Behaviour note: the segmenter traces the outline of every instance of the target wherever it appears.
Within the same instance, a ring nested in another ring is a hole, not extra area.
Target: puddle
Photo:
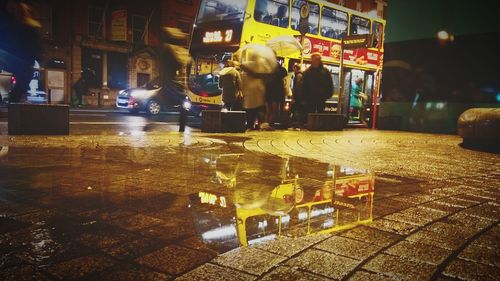
[[[8,237],[9,249],[0,251],[3,255],[12,250],[27,262],[47,266],[62,259],[95,250],[121,255],[131,260],[170,244],[179,245],[200,251],[200,255],[207,255],[196,246],[200,244],[218,253],[239,247],[280,238],[329,233],[372,222],[372,217],[375,177],[368,169],[357,169],[330,163],[322,163],[295,157],[286,158],[245,151],[237,146],[213,145],[200,148],[180,144],[179,146],[134,148],[124,146],[64,148],[2,147],[0,155],[0,216],[8,226],[0,235]],[[148,240],[147,247],[139,249],[128,246],[132,239],[138,244]],[[237,138],[225,141],[238,142]]]
[[[223,154],[205,157],[204,161],[213,171],[212,181],[220,187],[219,189],[202,191],[190,195],[190,208],[196,230],[203,242],[217,249],[229,249],[253,244],[284,237],[293,237],[317,234],[326,234],[363,224],[371,223],[372,217],[375,176],[368,170],[358,169],[337,165],[318,163],[311,163],[297,158],[268,159],[263,163],[256,162],[253,155],[237,154]]]

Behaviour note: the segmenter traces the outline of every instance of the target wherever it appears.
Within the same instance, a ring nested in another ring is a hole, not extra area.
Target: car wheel
[[[159,102],[155,100],[150,100],[152,101],[149,101],[146,109],[147,113],[151,115],[157,115],[159,114],[161,110],[161,106]]]

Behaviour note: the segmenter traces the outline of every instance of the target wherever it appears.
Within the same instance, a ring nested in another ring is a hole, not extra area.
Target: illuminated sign
[[[216,205],[218,200],[219,205],[224,208],[227,207],[226,198],[223,196],[217,196],[217,195],[206,192],[199,192],[198,195],[202,204],[205,204]]]
[[[220,43],[224,42],[227,43],[231,42],[233,35],[233,29],[228,29],[223,31],[221,30],[210,31],[206,31],[204,36],[203,39],[203,43],[209,44],[212,43]]]

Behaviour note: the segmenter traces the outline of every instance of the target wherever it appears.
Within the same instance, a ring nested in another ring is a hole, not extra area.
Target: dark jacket
[[[300,72],[294,75],[293,82],[292,97],[294,102],[297,103],[303,103],[303,89],[302,91],[303,85],[303,74],[304,73]]]
[[[284,81],[283,79],[288,75],[286,69],[280,66],[272,76],[267,80],[266,85],[266,102],[284,102],[286,93]]]
[[[310,67],[304,72],[303,77],[302,91],[304,94],[304,102],[310,104],[315,104],[324,102],[333,95],[333,83],[331,75],[329,71],[322,65],[317,68]]]

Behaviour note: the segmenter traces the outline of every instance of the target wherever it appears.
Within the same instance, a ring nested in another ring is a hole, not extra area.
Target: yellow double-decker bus
[[[302,39],[299,31],[300,9],[303,5],[309,5],[309,31],[303,39],[304,70],[309,64],[310,54],[318,52],[322,54],[325,65],[330,71],[333,79],[333,95],[327,102],[326,111],[338,112],[340,81],[339,75],[344,75],[345,83],[341,97],[341,111],[351,123],[372,123],[375,116],[374,111],[378,102],[380,79],[382,72],[383,47],[385,20],[321,0],[237,0],[202,0],[195,23],[189,49],[194,61],[190,71],[191,101],[204,107],[221,105],[221,91],[218,87],[218,73],[223,66],[224,61],[230,58],[241,47],[250,43],[264,44],[269,40],[278,36],[287,35]],[[372,39],[368,48],[343,51],[344,68],[339,70],[341,55],[341,40],[348,35],[370,34]],[[365,114],[353,114],[349,107],[351,87],[358,78],[363,78],[362,91],[368,96],[364,101]],[[297,53],[280,59],[284,67],[291,73],[294,64],[300,62],[301,54]],[[360,116],[364,116],[365,120],[359,120]]]

